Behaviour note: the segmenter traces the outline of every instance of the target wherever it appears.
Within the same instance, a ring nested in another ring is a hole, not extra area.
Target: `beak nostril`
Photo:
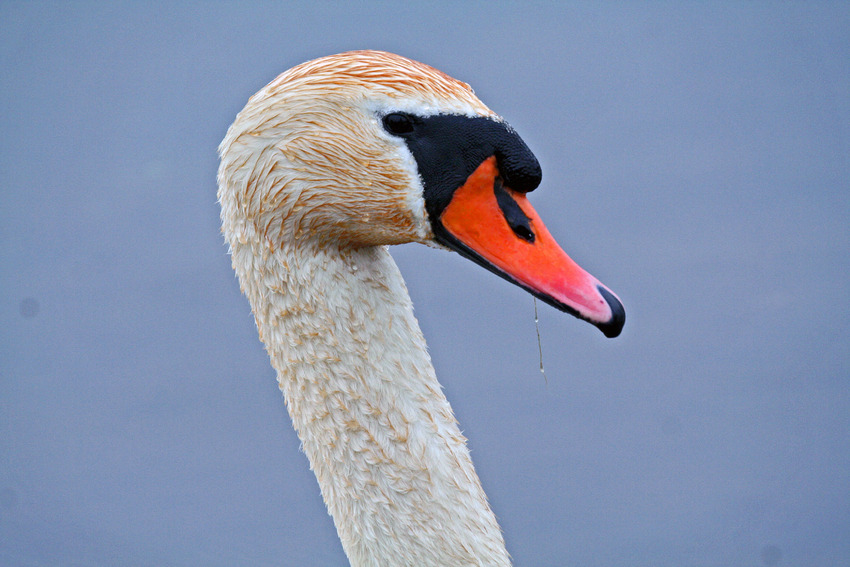
[[[528,226],[522,225],[511,226],[514,233],[520,238],[526,241],[533,243],[535,239],[534,234]]]
[[[494,191],[498,205],[506,221],[514,233],[521,239],[531,243],[535,242],[535,235],[531,227],[530,220],[513,197],[508,193],[498,176],[497,176],[494,180]]]

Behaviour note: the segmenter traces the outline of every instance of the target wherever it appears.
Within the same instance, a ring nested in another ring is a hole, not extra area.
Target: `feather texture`
[[[425,65],[382,52],[352,52],[305,63],[284,73],[251,98],[220,145],[219,194],[223,229],[242,290],[247,295],[291,417],[352,566],[506,565],[510,563],[499,528],[474,469],[469,452],[435,374],[405,286],[385,246],[406,242],[430,242],[432,235],[424,205],[423,190],[414,159],[403,143],[380,128],[379,112],[413,110],[420,115],[443,113],[494,116],[467,85]]]

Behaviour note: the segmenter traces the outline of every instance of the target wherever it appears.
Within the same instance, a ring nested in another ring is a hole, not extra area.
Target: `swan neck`
[[[270,356],[291,417],[352,566],[431,565],[510,565],[502,535],[473,467],[466,444],[437,380],[402,277],[385,246],[348,249],[315,246],[273,250],[237,243],[232,247],[233,263],[252,306],[261,337]]]

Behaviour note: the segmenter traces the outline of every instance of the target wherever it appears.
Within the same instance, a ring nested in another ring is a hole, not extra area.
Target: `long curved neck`
[[[302,247],[273,251],[257,249],[262,245],[246,243],[233,247],[233,263],[252,308],[293,421],[352,566],[431,565],[510,565],[502,535],[474,470],[466,444],[437,380],[402,277],[385,247],[351,249]]]

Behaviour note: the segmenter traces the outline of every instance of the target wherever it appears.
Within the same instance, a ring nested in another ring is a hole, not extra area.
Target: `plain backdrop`
[[[847,274],[850,262],[850,6],[844,2],[590,3],[532,2],[322,3],[3,2],[0,9],[0,566],[339,566],[347,563],[288,416],[245,298],[241,296],[219,230],[216,193],[217,145],[247,98],[282,71],[307,59],[353,49],[384,49],[425,62],[471,84],[480,98],[514,126],[543,164],[543,185],[530,197],[551,231],[576,260],[621,296],[628,314],[624,335],[609,341],[589,325],[538,303],[545,378],[540,374],[532,297],[456,255],[413,244],[392,250],[408,284],[440,378],[470,444],[478,470],[517,566],[847,566],[850,562],[850,345]]]

